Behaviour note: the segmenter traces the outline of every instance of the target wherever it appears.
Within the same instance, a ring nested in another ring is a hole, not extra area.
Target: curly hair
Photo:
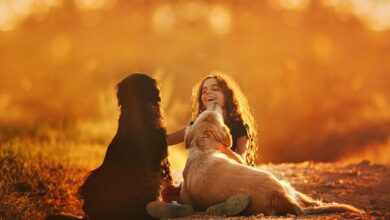
[[[162,186],[164,187],[168,186],[173,185],[173,179],[170,168],[170,163],[168,159],[169,158],[165,158],[162,162],[161,164],[161,168],[160,173],[163,179],[162,180]]]
[[[253,114],[250,108],[247,100],[245,96],[237,84],[234,79],[227,75],[219,72],[212,72],[200,81],[194,88],[192,94],[192,120],[195,120],[203,110],[205,110],[201,99],[203,82],[210,78],[215,78],[223,92],[225,97],[225,109],[227,113],[227,117],[226,121],[230,122],[242,120],[246,129],[250,144],[249,145],[246,152],[246,156],[245,160],[247,165],[251,166],[255,166],[255,160],[257,148],[257,134]]]

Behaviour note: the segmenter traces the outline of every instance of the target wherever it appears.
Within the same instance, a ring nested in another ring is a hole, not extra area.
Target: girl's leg
[[[168,203],[159,201],[155,201],[148,204],[147,203],[146,209],[148,214],[155,218],[161,219],[170,218],[175,218],[184,217],[192,215],[193,211],[193,209],[190,205],[186,205],[175,203]]]
[[[178,203],[183,203],[180,198],[181,184],[179,186],[169,185],[171,186],[166,186],[161,192],[161,197],[163,201],[168,203],[171,202],[175,201]]]
[[[182,189],[182,183],[178,186],[171,185],[164,188],[161,192],[161,196],[163,201],[158,201],[150,202],[146,207],[147,213],[152,216],[159,219],[166,218],[174,218],[185,217],[193,214],[193,208],[189,205],[185,205],[180,198],[180,192]]]

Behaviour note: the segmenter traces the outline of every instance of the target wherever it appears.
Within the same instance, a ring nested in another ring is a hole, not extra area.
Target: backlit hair
[[[246,151],[246,156],[245,160],[247,164],[251,166],[255,166],[255,159],[257,148],[257,134],[253,114],[249,106],[248,102],[246,98],[237,84],[230,76],[217,72],[213,72],[208,75],[195,86],[192,93],[192,120],[194,121],[205,108],[202,102],[202,87],[205,80],[212,78],[216,79],[225,97],[225,104],[224,108],[227,113],[227,117],[224,121],[228,123],[242,120],[247,131],[249,141],[249,145]]]

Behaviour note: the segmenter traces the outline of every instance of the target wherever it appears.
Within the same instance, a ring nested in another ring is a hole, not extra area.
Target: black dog
[[[140,73],[135,73],[122,80],[117,86],[117,96],[119,105],[121,110],[118,129],[116,134],[108,148],[102,165],[90,173],[85,180],[79,191],[81,197],[84,201],[83,209],[87,216],[92,219],[113,219],[117,220],[126,219],[148,219],[152,218],[145,211],[146,204],[157,199],[159,195],[161,180],[161,163],[167,156],[167,149],[166,132],[160,110],[160,96],[156,81],[148,76]]]

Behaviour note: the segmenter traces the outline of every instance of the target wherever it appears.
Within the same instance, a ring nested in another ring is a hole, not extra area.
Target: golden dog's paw
[[[231,197],[224,202],[214,205],[210,207],[206,210],[206,214],[210,215],[219,216],[233,216],[237,215],[246,209],[250,202],[250,198],[247,195],[243,194],[238,194]]]

